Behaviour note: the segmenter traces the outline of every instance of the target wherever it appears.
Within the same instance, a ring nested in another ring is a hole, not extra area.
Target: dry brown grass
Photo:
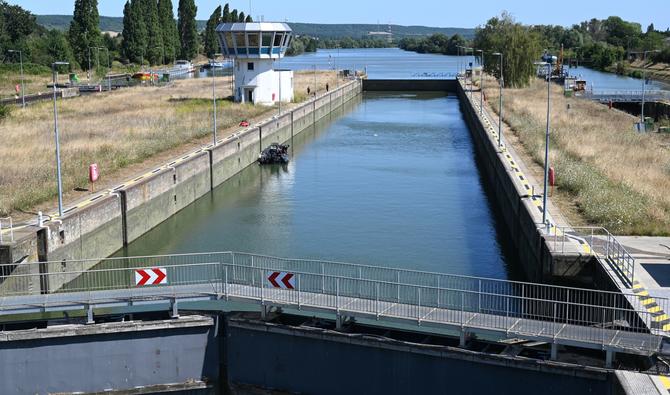
[[[574,198],[587,222],[608,227],[619,232],[634,234],[670,234],[670,136],[654,133],[640,134],[633,131],[633,124],[637,119],[630,115],[587,100],[563,97],[561,86],[552,85],[551,138],[550,163],[556,168],[559,185]],[[539,164],[543,164],[544,136],[546,117],[546,83],[536,79],[528,89],[506,89],[504,93],[504,118],[517,135],[530,156]],[[485,89],[490,105],[497,111],[498,89]],[[489,88],[497,85],[492,79],[485,82]]]
[[[161,153],[191,143],[211,134],[211,79],[178,80],[167,87],[135,87],[104,94],[94,95],[59,101],[59,124],[64,190],[69,191],[76,187],[86,187],[89,163],[98,163],[105,180],[115,179],[124,168]],[[24,110],[16,109],[9,118],[0,124],[0,215],[6,215],[15,210],[27,210],[56,196],[54,152],[54,126],[52,101],[33,104]],[[220,133],[225,134],[224,129],[236,127],[241,120],[251,119],[272,111],[273,107],[243,105],[221,100],[218,104],[218,122]],[[226,97],[231,94],[229,77],[220,77],[217,82],[217,97]],[[313,79],[313,73],[296,73],[295,80],[296,93]],[[334,86],[334,73],[321,73],[323,87],[327,79]]]
[[[24,78],[25,95],[48,92],[51,91],[47,88],[47,84],[51,83],[52,79],[52,75],[25,75]],[[0,73],[0,98],[20,97],[20,92],[18,95],[15,90],[16,85],[20,85],[21,81],[20,73],[6,73]]]

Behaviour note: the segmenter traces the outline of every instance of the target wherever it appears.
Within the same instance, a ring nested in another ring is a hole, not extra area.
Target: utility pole
[[[22,104],[22,108],[25,108],[25,94],[24,77],[23,66],[22,55],[22,51],[20,50],[10,50],[7,52],[14,53],[19,53],[20,61],[20,68],[21,88]]]
[[[59,217],[63,217],[62,179],[61,168],[59,133],[58,123],[57,100],[57,88],[56,67],[60,65],[69,65],[69,62],[54,62],[52,65],[53,91],[54,119],[54,127],[56,150],[57,177],[58,199],[58,203]]]
[[[641,118],[641,124],[640,129],[644,128],[644,131],[646,131],[645,116],[644,117],[645,103],[646,78],[646,68],[644,64],[646,60],[646,54],[649,53],[654,53],[661,52],[658,50],[652,50],[650,51],[644,51],[643,56],[643,62],[642,95]]]
[[[482,116],[483,112],[483,102],[484,80],[484,54],[483,50],[480,49],[476,51],[481,54],[481,63],[480,84],[480,116]]]
[[[502,127],[503,105],[503,86],[504,82],[503,77],[503,56],[501,52],[497,52],[492,55],[500,57],[500,65],[499,94],[499,119],[498,142],[498,147],[501,148]]]

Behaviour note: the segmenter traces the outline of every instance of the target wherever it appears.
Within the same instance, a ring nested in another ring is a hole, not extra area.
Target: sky
[[[469,28],[485,24],[486,20],[504,10],[508,11],[519,21],[525,24],[550,24],[568,26],[592,18],[604,19],[615,14],[627,20],[640,23],[644,31],[652,21],[657,29],[664,30],[670,27],[670,10],[667,0],[640,0],[634,1],[612,0],[561,0],[549,2],[522,0],[480,0],[476,1],[444,0],[415,0],[410,2],[393,0],[335,0],[331,1],[315,0],[231,0],[231,7],[252,15],[255,20],[278,21],[324,23],[372,23],[408,25],[420,25],[438,27],[462,27]],[[11,4],[17,4],[36,14],[72,14],[74,0],[7,0]],[[100,16],[122,16],[124,0],[98,0]],[[196,0],[198,19],[207,19],[216,6],[225,2],[213,0]],[[173,0],[176,15],[178,0]]]

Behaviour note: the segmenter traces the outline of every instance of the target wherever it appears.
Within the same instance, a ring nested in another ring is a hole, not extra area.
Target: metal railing
[[[643,94],[642,90],[627,90],[605,89],[597,89],[595,90],[589,90],[584,92],[582,96],[589,99],[606,102],[610,101],[617,102],[641,102]],[[657,101],[670,100],[670,91],[654,89],[644,91],[645,101]]]
[[[7,242],[7,238],[3,235],[6,231],[9,235],[9,242],[13,242],[14,240],[13,226],[13,222],[11,217],[0,217],[0,243],[2,243]],[[3,223],[9,225],[3,225]]]
[[[549,239],[553,246],[554,251],[565,252],[566,245],[575,245],[575,243],[587,243],[590,249],[591,253],[599,259],[605,259],[619,273],[623,280],[628,286],[632,286],[635,276],[635,260],[622,244],[606,229],[602,227],[560,227],[552,229]]]
[[[222,252],[212,253],[105,259],[93,268],[88,268],[99,260],[67,261],[19,264],[13,267],[11,275],[0,276],[0,313],[18,313],[23,308],[35,309],[39,305],[44,312],[50,306],[94,305],[139,299],[159,302],[168,299],[196,297],[232,298],[260,303],[327,310],[340,314],[385,319],[409,320],[418,324],[428,323],[464,328],[476,328],[556,341],[560,339],[580,343],[649,352],[656,351],[659,337],[650,330],[654,316],[640,304],[620,293],[521,282],[316,260],[289,259],[243,253]],[[161,267],[166,269],[168,282],[164,285],[136,287],[136,269]],[[294,274],[295,289],[273,289],[267,274],[275,271]],[[667,308],[667,301],[656,297],[656,303]]]

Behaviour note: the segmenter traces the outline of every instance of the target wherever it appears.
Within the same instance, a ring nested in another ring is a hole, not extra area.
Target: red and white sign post
[[[89,169],[89,181],[91,185],[91,191],[94,191],[94,183],[98,180],[99,176],[99,170],[98,165],[94,163],[95,164],[90,164]]]
[[[294,289],[295,287],[294,273],[284,272],[272,271],[267,273],[267,278],[269,282],[274,288],[287,289]]]
[[[136,286],[163,285],[168,283],[167,273],[166,268],[162,267],[154,267],[156,268],[135,269],[135,280]]]

